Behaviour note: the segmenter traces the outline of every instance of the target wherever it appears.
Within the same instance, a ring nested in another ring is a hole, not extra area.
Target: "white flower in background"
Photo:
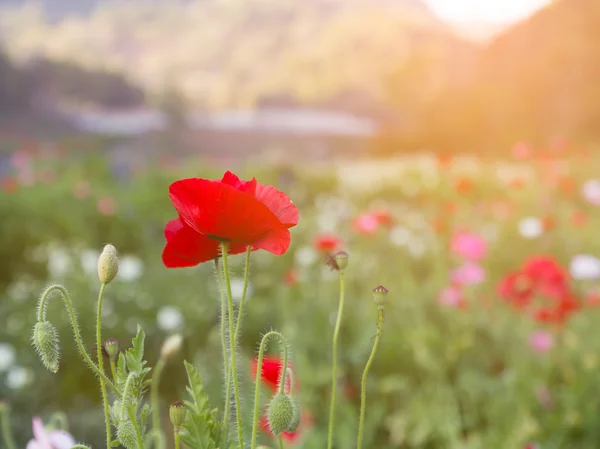
[[[19,366],[13,366],[7,373],[5,382],[8,387],[15,390],[20,389],[27,385],[31,380],[31,374],[29,370],[23,367]]]
[[[164,331],[171,331],[176,329],[180,327],[183,323],[183,316],[179,309],[175,307],[171,306],[165,306],[158,311],[157,316],[157,323],[159,328]]]
[[[99,251],[87,249],[87,250],[82,251],[80,257],[81,261],[81,265],[85,273],[97,277],[97,273],[98,261],[100,255]]]
[[[134,281],[141,277],[143,273],[144,269],[144,265],[141,259],[134,256],[127,255],[120,258],[119,263],[119,278],[125,281]]]
[[[404,246],[408,244],[412,237],[410,232],[407,228],[400,226],[396,226],[390,230],[389,237],[390,243],[398,247]]]
[[[70,268],[72,263],[71,258],[69,254],[64,248],[60,247],[56,247],[54,248],[50,248],[48,254],[48,270],[51,278],[64,277],[68,272]]]
[[[241,300],[242,296],[244,283],[243,279],[235,278],[230,280],[231,286],[232,298],[235,300]],[[250,296],[252,289],[251,285],[248,285],[247,289],[247,293],[246,297],[248,298]]]
[[[539,237],[543,232],[543,224],[541,220],[535,217],[528,217],[521,220],[518,225],[519,233],[524,237],[529,239],[533,239]]]
[[[305,246],[298,249],[295,254],[296,263],[302,267],[306,267],[312,265],[319,259],[319,255],[317,253],[311,246]]]
[[[600,204],[600,180],[593,179],[585,182],[582,187],[582,196],[591,204],[599,206]]]
[[[12,345],[5,343],[0,343],[0,371],[5,371],[10,368],[13,364],[15,360],[15,351]]]
[[[570,273],[573,278],[579,280],[591,280],[600,278],[600,259],[591,255],[585,255],[577,255],[572,258],[570,265]]]

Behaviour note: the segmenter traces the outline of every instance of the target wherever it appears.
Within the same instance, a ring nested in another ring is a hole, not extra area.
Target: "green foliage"
[[[151,381],[145,378],[151,369],[145,366],[144,353],[144,345],[145,335],[143,330],[139,325],[137,333],[132,342],[132,347],[126,351],[120,353],[117,365],[115,384],[123,397],[119,400],[115,400],[111,408],[111,419],[117,430],[117,437],[119,442],[128,449],[133,448],[139,449],[136,439],[138,431],[143,441],[146,433],[147,419],[150,411],[149,404],[143,404],[143,397]]]
[[[210,409],[209,399],[204,389],[204,385],[201,376],[195,367],[188,362],[184,362],[188,380],[188,385],[186,389],[191,399],[184,402],[190,411],[187,422],[182,427],[181,440],[192,449],[215,449],[219,447],[221,436],[221,424],[217,418],[217,409]]]

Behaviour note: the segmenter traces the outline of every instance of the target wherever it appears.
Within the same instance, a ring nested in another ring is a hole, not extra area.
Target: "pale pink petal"
[[[64,431],[52,431],[49,435],[50,440],[52,445],[52,449],[71,449],[76,443],[73,437],[68,433]]]

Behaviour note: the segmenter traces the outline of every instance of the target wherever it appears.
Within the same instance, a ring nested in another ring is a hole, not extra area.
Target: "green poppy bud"
[[[289,432],[295,432],[298,428],[300,424],[302,417],[302,411],[301,406],[299,400],[297,396],[291,396],[291,400],[293,407],[293,414],[292,419],[286,430]]]
[[[56,373],[59,368],[60,350],[58,333],[54,326],[48,321],[38,321],[34,326],[32,338],[32,343],[42,362],[49,371]]]
[[[108,244],[104,248],[98,260],[98,273],[99,279],[102,283],[107,284],[111,282],[116,276],[118,272],[118,254],[116,249],[113,245]]]
[[[135,430],[133,424],[128,420],[124,420],[118,423],[117,430],[117,437],[120,443],[127,449],[138,449],[137,440]]]
[[[268,417],[269,426],[274,435],[278,435],[284,431],[286,431],[292,421],[294,413],[294,407],[290,397],[284,394],[278,393],[272,399],[269,405],[267,417]]]

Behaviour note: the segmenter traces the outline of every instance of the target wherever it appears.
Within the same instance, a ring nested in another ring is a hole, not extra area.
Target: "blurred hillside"
[[[25,61],[33,57],[72,62],[83,67],[121,72],[153,94],[159,94],[169,85],[177,85],[195,106],[208,109],[241,108],[265,105],[304,105],[342,108],[362,113],[379,114],[386,95],[386,80],[398,65],[414,59],[416,55],[428,61],[428,74],[419,87],[421,94],[426,95],[437,90],[447,77],[449,67],[457,64],[456,54],[474,51],[472,46],[455,37],[450,27],[442,22],[419,0],[337,1],[254,0],[240,1],[204,0],[181,2],[84,2],[73,9],[73,13],[61,15],[73,1],[54,1],[36,4],[25,3],[2,14],[0,24],[7,50],[16,61]]]
[[[481,50],[476,71],[468,84],[447,89],[427,106],[427,113],[422,116],[418,143],[453,152],[462,149],[491,150],[525,139],[537,145],[568,140],[586,143],[597,141],[600,135],[600,48],[597,44],[599,38],[600,4],[599,0],[557,0],[527,20],[517,24],[499,36]]]

